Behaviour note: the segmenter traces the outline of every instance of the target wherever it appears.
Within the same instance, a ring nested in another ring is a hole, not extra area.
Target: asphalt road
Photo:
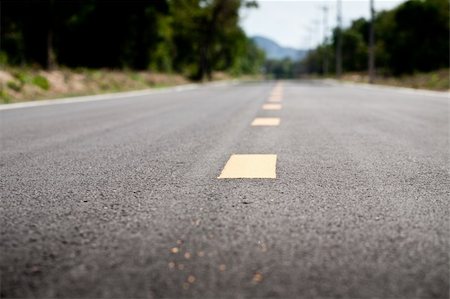
[[[261,82],[199,89],[101,101],[46,106],[0,111],[1,123],[1,297],[76,298],[178,298],[182,297],[215,298],[272,297],[279,298],[449,298],[449,292],[449,117],[449,99],[438,95],[314,82],[283,82],[282,110],[261,110],[276,82]],[[275,179],[217,179],[232,154],[271,154],[277,157]],[[251,127],[253,118],[266,116],[280,118],[279,126]]]

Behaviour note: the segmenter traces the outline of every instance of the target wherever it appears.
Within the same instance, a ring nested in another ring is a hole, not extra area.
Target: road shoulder
[[[73,97],[68,97],[53,99],[49,99],[32,101],[0,105],[0,111],[5,110],[34,107],[41,106],[76,103],[85,102],[107,100],[135,97],[172,92],[179,92],[196,89],[204,87],[209,87],[232,86],[240,83],[242,81],[236,80],[226,80],[222,81],[218,81],[205,83],[199,83],[185,84],[171,87],[154,89],[155,88],[132,91],[112,93]]]

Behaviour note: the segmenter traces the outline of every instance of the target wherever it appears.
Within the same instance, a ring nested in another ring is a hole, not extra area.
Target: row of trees
[[[46,68],[53,68],[58,65],[70,67],[107,68],[125,68],[169,72],[178,72],[196,79],[211,78],[213,71],[226,71],[236,73],[254,73],[259,71],[264,61],[264,53],[256,47],[239,26],[239,9],[244,6],[248,8],[256,7],[256,2],[245,0],[123,0],[119,1],[101,0],[73,0],[69,1],[55,0],[4,0],[1,4],[2,19],[1,30],[1,57],[11,65],[25,65],[36,64]]]
[[[267,78],[282,79],[291,79],[297,77],[300,69],[299,66],[300,63],[289,58],[282,59],[267,59],[264,68],[265,73]]]
[[[419,71],[424,72],[449,67],[449,0],[408,0],[392,10],[379,12],[376,16],[374,21],[375,31],[375,52],[377,73],[381,75],[399,75]],[[366,71],[368,66],[369,21],[361,18],[352,22],[350,27],[340,31],[334,29],[330,44],[324,44],[311,51],[303,61],[301,65],[302,72],[324,74],[324,63],[327,59],[329,63],[329,72],[335,73],[335,57],[338,35],[341,34],[342,40],[342,59],[343,71]]]

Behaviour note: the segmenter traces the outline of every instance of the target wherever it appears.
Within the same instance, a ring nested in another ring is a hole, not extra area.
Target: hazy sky
[[[306,48],[317,45],[323,40],[323,11],[321,7],[328,6],[328,28],[330,29],[336,26],[336,0],[258,0],[259,5],[259,9],[245,9],[241,11],[241,24],[248,35],[262,35],[270,38],[282,45],[297,48]],[[369,16],[369,0],[342,0],[343,25],[348,26],[353,19]],[[375,7],[376,11],[393,8],[406,0],[375,0]]]

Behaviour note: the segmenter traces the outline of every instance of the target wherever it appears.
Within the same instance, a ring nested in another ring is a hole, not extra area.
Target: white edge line
[[[148,89],[133,91],[103,94],[83,96],[52,99],[41,100],[9,104],[0,104],[0,111],[24,108],[43,106],[65,104],[78,103],[96,101],[109,100],[122,98],[135,97],[141,96],[174,92],[179,92],[197,89],[203,87],[212,87],[231,86],[239,84],[240,80],[232,80],[228,81],[223,81],[198,84],[186,84],[170,87],[158,89]]]

